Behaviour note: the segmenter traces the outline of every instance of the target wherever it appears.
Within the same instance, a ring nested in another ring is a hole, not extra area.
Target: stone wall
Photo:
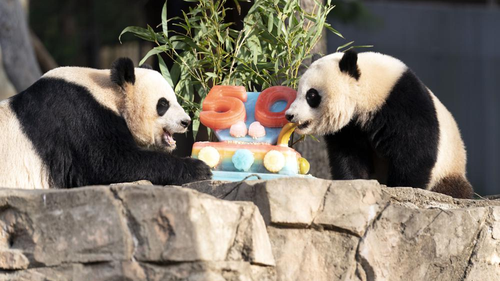
[[[298,280],[500,280],[500,201],[458,200],[423,190],[407,188],[386,188],[373,181],[332,181],[316,179],[282,179],[269,181],[250,181],[238,183],[200,182],[180,187],[124,185],[89,187],[67,190],[32,191],[0,189],[0,280],[207,280],[211,281]]]

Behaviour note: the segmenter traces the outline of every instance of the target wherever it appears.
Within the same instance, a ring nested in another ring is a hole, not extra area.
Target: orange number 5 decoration
[[[263,126],[268,127],[281,127],[288,123],[285,117],[285,111],[290,107],[291,103],[295,100],[296,96],[296,92],[294,89],[284,86],[274,86],[264,90],[259,96],[255,108],[255,116],[256,120],[260,122]],[[270,109],[271,105],[280,100],[286,101],[287,103],[286,108],[279,112],[271,112]]]
[[[216,130],[229,128],[234,124],[240,121],[245,121],[246,115],[246,111],[243,102],[246,102],[247,98],[245,87],[241,86],[213,86],[203,102],[202,111],[200,114],[200,119],[201,123],[210,128]]]

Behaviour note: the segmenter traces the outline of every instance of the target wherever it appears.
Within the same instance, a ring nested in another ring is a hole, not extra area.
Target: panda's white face
[[[342,57],[342,53],[336,53],[324,57],[313,63],[308,70],[304,73],[299,82],[297,97],[290,107],[286,112],[287,117],[291,122],[299,124],[295,132],[302,134],[313,134],[322,135],[334,133],[349,123],[352,118],[356,108],[356,96],[359,91],[359,87],[356,79],[346,73],[341,71],[339,67],[339,62]]]
[[[136,68],[135,70],[136,80],[134,85],[128,85],[125,90],[127,97],[124,104],[123,115],[137,143],[141,146],[158,150],[171,151],[175,149],[176,143],[172,136],[176,133],[182,133],[186,132],[191,119],[182,108],[177,101],[174,91],[162,76],[156,71],[148,69]]]

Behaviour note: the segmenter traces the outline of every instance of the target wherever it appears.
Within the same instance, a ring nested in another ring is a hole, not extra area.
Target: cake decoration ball
[[[214,147],[208,146],[203,148],[199,151],[198,158],[206,163],[209,167],[213,168],[217,166],[220,160],[220,155],[218,151]]]
[[[250,150],[246,149],[238,149],[233,156],[232,159],[233,164],[236,169],[240,171],[248,171],[254,162],[254,156],[252,152]]]
[[[299,173],[304,175],[308,173],[310,169],[310,165],[308,161],[304,158],[302,157],[298,159],[299,169]]]
[[[279,174],[284,175],[295,175],[299,174],[299,169],[298,158],[294,156],[285,155],[285,165],[279,172]]]
[[[252,123],[251,123],[248,130],[248,134],[254,139],[264,137],[266,134],[265,127],[260,124],[260,122],[256,121]]]
[[[247,128],[245,122],[241,121],[240,121],[231,126],[230,129],[230,135],[237,138],[245,137],[247,133]]]
[[[275,173],[280,171],[285,165],[285,156],[280,152],[276,150],[271,150],[264,156],[264,160],[263,163],[265,168],[271,172]]]

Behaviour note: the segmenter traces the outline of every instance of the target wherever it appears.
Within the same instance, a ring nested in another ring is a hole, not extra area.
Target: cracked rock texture
[[[78,188],[70,190],[44,190],[36,191],[0,189],[0,280],[46,281],[89,280],[247,281],[400,280],[500,280],[500,200],[460,200],[423,190],[408,188],[387,188],[374,181],[333,181],[317,179],[290,179],[235,183],[208,181],[189,184],[183,187],[124,184]]]
[[[232,202],[218,199],[186,188],[176,187],[113,185],[81,188],[66,190],[32,191],[8,189],[0,189],[0,280],[171,280],[275,280],[275,263],[265,225],[257,207],[252,202]]]
[[[380,185],[375,181],[356,180],[352,181],[333,181],[317,179],[281,179],[268,181],[249,181],[241,183],[205,182],[193,183],[185,186],[226,200],[251,201],[258,206],[264,218],[276,263],[276,278],[281,281],[290,280],[302,281],[351,280],[356,281],[379,280],[406,280],[410,281],[433,280],[500,280],[500,201],[476,200],[459,200],[443,195],[419,189],[407,188],[388,188]]]

